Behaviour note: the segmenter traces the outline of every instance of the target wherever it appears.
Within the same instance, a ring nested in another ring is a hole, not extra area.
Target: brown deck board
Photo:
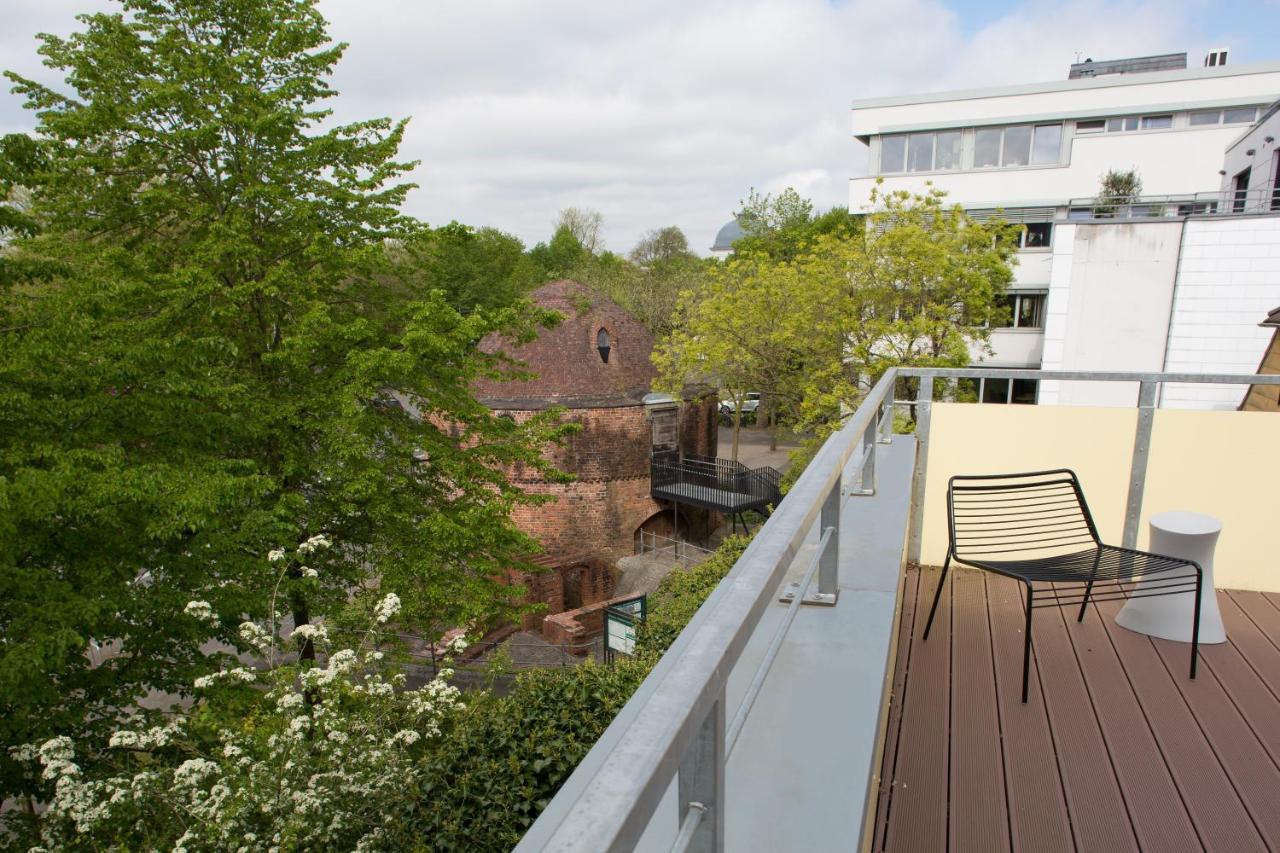
[[[992,637],[997,698],[1002,729],[1011,842],[1014,850],[1032,850],[1047,853],[1075,850],[1053,739],[1042,702],[1021,703],[1021,667],[1020,642],[1024,624],[1017,584],[995,575],[985,575],[984,582],[988,596],[987,608]]]
[[[1228,643],[1201,646],[1201,662],[1210,668],[1248,724],[1272,761],[1280,765],[1280,701],[1259,675],[1256,663],[1248,658],[1249,653],[1265,647],[1252,638],[1258,635],[1257,627],[1236,604],[1233,595],[1218,595],[1228,639]]]
[[[921,637],[938,574],[934,572],[922,572],[918,587],[916,608],[922,619],[911,644],[898,751],[890,797],[886,849],[930,851],[946,849],[947,843],[950,664],[949,636],[951,628],[950,583],[940,604],[929,641],[923,641]]]
[[[879,785],[876,823],[872,850],[882,850],[887,823],[886,819],[890,799],[888,795],[893,778],[893,772],[901,730],[902,700],[908,667],[895,667],[895,674],[892,682],[890,703],[886,726],[886,742],[882,758],[882,772]],[[897,646],[899,656],[909,657],[914,634],[917,589],[920,573],[914,571],[908,573],[903,582],[902,603]]]
[[[1057,743],[1066,799],[1079,851],[1122,851],[1138,849],[1131,819],[1080,666],[1058,608],[1048,608],[1037,611],[1033,620],[1033,647],[1040,677],[1029,694],[1029,701],[1044,701],[1050,724]]]
[[[993,664],[990,626],[987,618],[953,620],[951,638],[952,654],[951,727],[966,736],[951,738],[950,769],[950,811],[949,834],[951,850],[978,853],[998,853],[1009,849],[1010,834],[1006,809],[1002,742]],[[953,607],[959,612],[985,612],[986,591],[983,578],[979,572],[957,570],[947,582],[952,586]]]
[[[1192,851],[1201,849],[1198,838],[1164,758],[1133,686],[1094,610],[1087,611],[1083,621],[1076,622],[1078,608],[1048,608],[1043,615],[1058,619],[1074,649],[1126,802],[1140,846],[1145,850]],[[1163,675],[1162,666],[1159,673],[1148,671],[1152,683]]]
[[[1203,661],[1195,681],[1188,677],[1188,649],[1185,644],[1147,638],[1114,625],[1114,616],[1120,609],[1118,602],[1099,605],[1121,655],[1134,666],[1146,666],[1144,649],[1149,648],[1156,654],[1190,710],[1193,720],[1203,733],[1208,753],[1220,763],[1229,784],[1207,792],[1215,800],[1228,799],[1228,790],[1240,799],[1267,849],[1280,849],[1280,811],[1275,806],[1276,792],[1280,791],[1280,770],[1267,756],[1260,743],[1217,679],[1212,668]],[[1208,849],[1246,849],[1225,841],[1232,836],[1200,817],[1197,807],[1206,795],[1188,794],[1186,800]],[[1202,764],[1192,765],[1191,772],[1217,777],[1217,773],[1199,770],[1208,766],[1198,739],[1192,735],[1168,741],[1181,748],[1166,748],[1166,754],[1179,755],[1196,752]],[[1212,652],[1212,647],[1201,647]]]
[[[1020,703],[1023,603],[1016,581],[960,569],[950,578],[929,643],[920,638],[938,573],[927,570],[916,584],[911,632],[899,644],[894,696],[891,703],[877,846],[887,851],[987,850],[999,851],[1218,850],[1243,851],[1280,850],[1280,696],[1268,686],[1280,675],[1280,595],[1253,593],[1219,593],[1230,642],[1204,647],[1199,678],[1188,679],[1188,645],[1143,637],[1113,624],[1119,602],[1094,604],[1083,623],[1075,623],[1075,609],[1037,609],[1030,702]]]
[[[1259,592],[1231,591],[1219,594],[1220,608],[1233,611],[1231,618],[1224,612],[1224,623],[1230,618],[1230,639],[1242,653],[1263,682],[1280,698],[1280,612]],[[1236,608],[1244,618],[1235,618]]]
[[[1180,795],[1184,811],[1170,808],[1171,803],[1151,803],[1154,821],[1163,823],[1162,834],[1184,831],[1186,836],[1172,840],[1154,840],[1140,835],[1147,849],[1223,849],[1235,851],[1266,851],[1267,846],[1204,731],[1184,699],[1178,681],[1189,681],[1189,645],[1163,641],[1171,654],[1164,660],[1149,637],[1126,630],[1113,622],[1121,602],[1102,602],[1088,612],[1076,640],[1111,648],[1100,654],[1121,668],[1132,689],[1134,704],[1132,712],[1145,722],[1163,766],[1151,770],[1155,773],[1167,772]],[[1185,821],[1177,820],[1179,810],[1196,827],[1192,833]],[[1212,675],[1202,670],[1198,678],[1212,680]],[[1113,673],[1100,673],[1101,678],[1113,677]]]

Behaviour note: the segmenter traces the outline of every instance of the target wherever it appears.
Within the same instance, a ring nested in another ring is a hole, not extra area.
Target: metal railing
[[[1123,531],[1123,547],[1136,548],[1155,411],[1161,385],[1168,383],[1248,385],[1280,385],[1280,375],[1200,374],[1140,372],[1069,371],[971,368],[902,368],[897,371],[900,376],[920,380],[916,400],[900,400],[895,403],[913,407],[916,414],[916,434],[919,450],[913,475],[908,560],[918,562],[920,558],[924,519],[923,506],[926,482],[932,404],[935,398],[935,381],[979,378],[1075,381],[1134,382],[1139,384],[1137,400],[1138,415],[1131,463]]]
[[[651,490],[654,496],[674,499],[727,512],[737,512],[778,504],[781,498],[780,473],[771,467],[748,468],[741,463],[728,460],[687,455],[682,459],[674,453],[655,454],[651,461]],[[670,487],[681,487],[678,491]]]
[[[1280,190],[1272,187],[1262,187],[1249,190],[1223,190],[1183,194],[1074,198],[1068,202],[1068,220],[1099,220],[1252,214],[1280,212]]]
[[[711,549],[704,548],[685,541],[659,535],[655,532],[640,530],[637,539],[637,554],[669,555],[674,561],[685,567],[704,559],[712,553]]]
[[[875,445],[892,440],[893,393],[898,371],[892,369],[880,379],[842,429],[829,438],[721,584],[713,592],[518,845],[517,851],[626,851],[635,848],[673,779],[679,794],[675,850],[720,851],[724,849],[725,764],[759,689],[751,689],[735,709],[726,708],[726,682],[792,563],[817,524],[820,532],[819,545],[782,626],[752,677],[751,685],[763,684],[796,608],[803,603],[836,603],[842,496],[875,494]],[[860,470],[854,487],[845,489],[844,472],[852,459]],[[816,595],[805,595],[815,577],[819,588]]]

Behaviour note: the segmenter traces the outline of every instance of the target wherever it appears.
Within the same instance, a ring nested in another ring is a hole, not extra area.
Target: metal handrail
[[[1197,216],[1215,216],[1270,213],[1280,210],[1280,192],[1270,185],[1246,190],[1225,189],[1179,194],[1071,198],[1067,203],[1070,212],[1086,211],[1096,219],[1159,218]],[[1068,213],[1069,219],[1077,219]]]
[[[912,406],[916,414],[916,435],[920,450],[913,474],[908,553],[909,561],[919,562],[922,548],[924,514],[922,510],[928,466],[928,450],[935,379],[993,378],[1074,381],[1135,382],[1139,384],[1137,402],[1138,413],[1131,464],[1122,542],[1125,548],[1136,548],[1154,418],[1161,384],[1280,385],[1280,375],[1248,374],[1195,374],[1166,372],[1080,371],[986,368],[927,368],[905,367],[898,370],[899,376],[920,379],[916,400],[895,401],[896,404]]]
[[[826,441],[774,514],[766,522],[725,579],[708,598],[515,849],[592,852],[631,850],[638,842],[673,779],[679,776],[679,818],[684,826],[693,802],[705,806],[707,811],[694,825],[690,849],[720,851],[724,842],[725,687],[730,674],[786,572],[816,524],[832,528],[831,541],[818,560],[819,591],[836,596],[840,502],[845,467],[855,452],[880,441],[886,418],[891,419],[892,392],[899,373],[892,368],[882,376],[844,427]]]

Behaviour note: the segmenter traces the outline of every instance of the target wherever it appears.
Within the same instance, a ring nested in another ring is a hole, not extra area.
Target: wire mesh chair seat
[[[1196,676],[1203,571],[1194,561],[1102,544],[1075,473],[1067,469],[1013,474],[952,477],[948,484],[948,551],[924,633],[927,641],[951,561],[1013,578],[1026,587],[1022,703],[1027,702],[1033,609],[1045,607],[1079,606],[1077,621],[1083,621],[1089,602],[1179,594],[1194,594],[1190,678]]]

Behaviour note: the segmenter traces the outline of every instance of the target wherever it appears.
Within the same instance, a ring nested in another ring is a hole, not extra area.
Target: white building
[[[920,191],[931,182],[976,216],[1000,215],[1027,224],[1010,297],[1014,327],[992,331],[993,354],[982,365],[1071,370],[1129,370],[1250,373],[1256,366],[1268,339],[1255,320],[1280,302],[1280,218],[1271,208],[1280,162],[1276,158],[1277,116],[1269,106],[1280,96],[1280,63],[1229,67],[1217,51],[1203,68],[1185,69],[1185,54],[1073,65],[1069,80],[978,90],[863,100],[853,104],[852,134],[869,149],[869,175],[850,181],[850,210],[869,210],[872,189]],[[1132,405],[1137,389],[985,380],[978,391],[985,401]],[[1240,390],[1205,388],[1166,391],[1161,404],[1207,408],[1235,407]],[[1135,170],[1142,181],[1141,197],[1105,205],[1095,201],[1103,174]]]

